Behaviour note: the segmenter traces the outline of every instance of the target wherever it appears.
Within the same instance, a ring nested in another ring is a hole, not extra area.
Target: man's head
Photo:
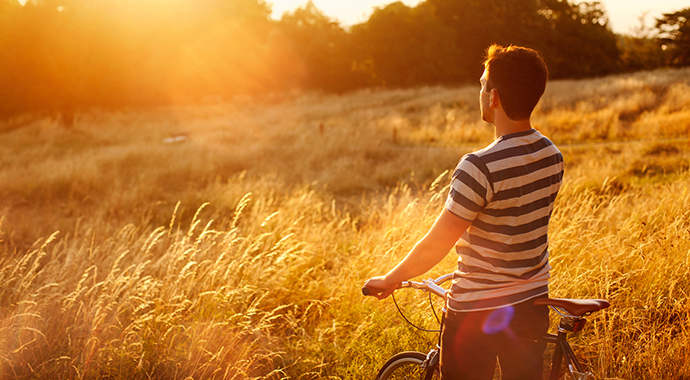
[[[492,121],[493,116],[487,114],[489,101],[493,101],[492,89],[497,93],[504,111],[509,119],[517,121],[529,119],[532,112],[544,92],[548,75],[546,64],[536,51],[528,48],[513,46],[504,47],[494,44],[487,49],[486,58],[484,62],[485,72],[481,79],[482,85],[482,117],[487,121]]]

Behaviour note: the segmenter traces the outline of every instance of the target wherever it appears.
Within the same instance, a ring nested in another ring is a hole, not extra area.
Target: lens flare
[[[492,335],[505,330],[509,325],[512,320],[515,311],[513,306],[508,306],[503,308],[497,309],[490,313],[484,321],[482,325],[482,330],[485,334]]]

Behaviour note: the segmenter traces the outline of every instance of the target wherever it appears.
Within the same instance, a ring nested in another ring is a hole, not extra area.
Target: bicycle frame
[[[551,367],[549,380],[558,380],[562,362],[565,358],[566,367],[575,380],[586,379],[592,375],[584,372],[573,351],[566,339],[566,333],[560,331],[559,334],[548,334],[541,338],[548,343],[552,343],[555,344],[555,348],[551,363]]]
[[[567,333],[581,330],[585,321],[584,316],[589,315],[591,311],[578,315],[571,315],[565,310],[557,306],[549,305],[561,318],[557,334],[548,333],[541,338],[545,342],[556,346],[552,357],[549,380],[558,380],[562,363],[565,359],[566,369],[574,380],[585,380],[593,378],[592,374],[584,371],[567,340]],[[428,279],[421,282],[411,281],[406,281],[400,284],[399,288],[412,288],[428,292],[445,299],[449,291],[439,285],[452,279],[452,274],[447,274],[436,279]],[[441,341],[441,334],[439,333],[437,346],[428,352],[422,366],[425,371],[425,379],[430,380],[439,368]],[[445,320],[445,306],[442,310],[441,328]],[[370,289],[363,288],[363,294],[369,295]],[[607,301],[604,307],[608,307]]]

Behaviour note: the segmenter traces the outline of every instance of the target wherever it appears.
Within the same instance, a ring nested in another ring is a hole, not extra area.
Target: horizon
[[[656,20],[666,13],[672,13],[690,7],[688,0],[666,0],[655,2],[651,4],[645,0],[598,0],[604,5],[609,21],[609,25],[615,33],[631,35],[641,26],[640,19],[644,16],[644,27],[653,28]],[[373,13],[374,9],[384,7],[397,1],[389,0],[351,0],[346,3],[339,0],[311,0],[314,5],[327,16],[339,22],[344,28],[366,22]],[[263,0],[272,7],[271,19],[278,20],[287,12],[292,12],[298,8],[303,6],[310,0]],[[410,7],[414,7],[422,1],[418,0],[400,0],[400,2]],[[24,6],[29,0],[16,0]],[[577,4],[576,0],[571,3]]]
[[[611,29],[618,34],[632,35],[635,28],[640,27],[640,17],[646,14],[644,20],[646,28],[654,28],[655,19],[659,18],[665,13],[672,13],[690,6],[686,0],[667,0],[651,3],[639,0],[602,0],[608,16]],[[379,8],[395,2],[388,0],[352,0],[346,3],[335,0],[312,0],[315,6],[327,16],[337,20],[343,27],[347,27],[366,22],[373,12],[375,8]],[[271,4],[273,12],[271,16],[273,20],[279,20],[285,12],[292,12],[296,9],[305,5],[308,0],[268,0],[267,3]],[[414,7],[422,1],[417,0],[406,0],[401,2],[407,6]]]

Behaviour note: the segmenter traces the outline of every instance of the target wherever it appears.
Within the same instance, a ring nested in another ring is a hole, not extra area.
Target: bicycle
[[[561,317],[557,334],[547,333],[541,339],[555,347],[551,362],[550,375],[549,380],[555,380],[559,379],[562,361],[566,362],[566,372],[572,380],[583,380],[594,379],[593,374],[585,371],[577,359],[567,340],[567,333],[582,331],[586,322],[585,317],[595,312],[609,307],[610,303],[606,300],[600,299],[566,299],[542,298],[534,301],[534,305],[547,305]],[[434,378],[440,378],[439,369],[440,349],[441,345],[439,333],[439,340],[436,346],[426,354],[416,351],[405,351],[392,356],[381,368],[375,380],[414,379],[430,380]],[[428,279],[421,282],[411,281],[403,281],[398,288],[411,288],[424,291],[429,293],[430,303],[432,294],[445,299],[449,291],[440,285],[452,279],[452,273],[433,279]],[[440,332],[440,330],[425,330],[416,326],[406,318],[393,298],[399,312],[406,322],[423,331]],[[374,289],[363,287],[361,292],[366,296],[379,292]],[[432,302],[432,310],[436,313]],[[441,323],[436,315],[437,322]]]

